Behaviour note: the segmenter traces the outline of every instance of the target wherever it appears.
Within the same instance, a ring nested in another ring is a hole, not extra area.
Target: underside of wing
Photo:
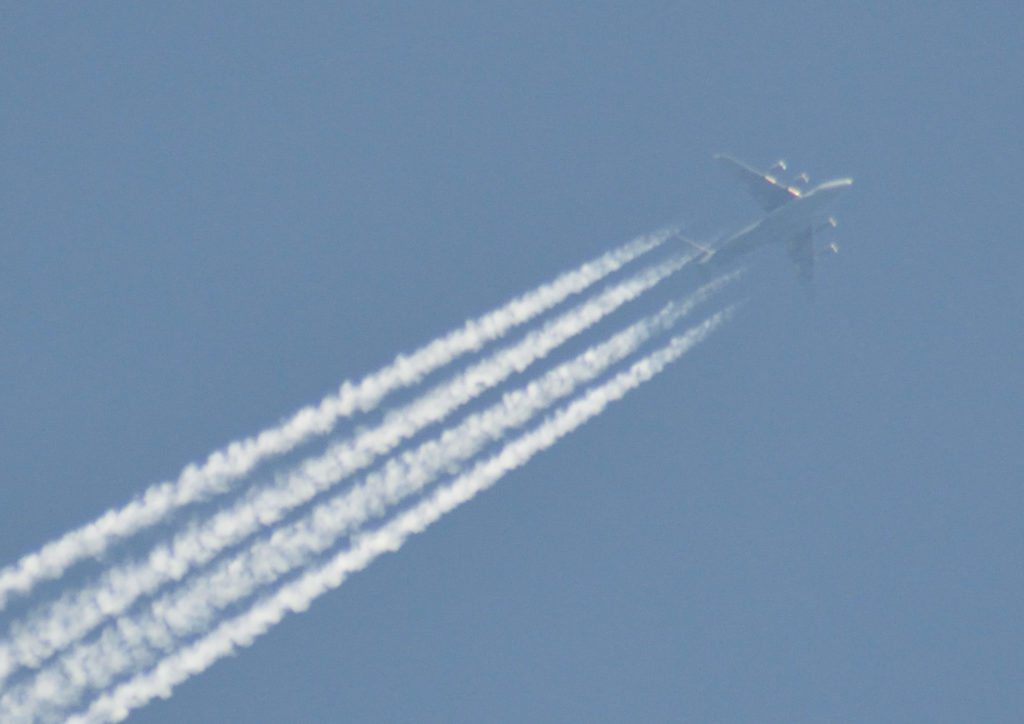
[[[764,211],[769,212],[798,197],[799,191],[778,182],[773,176],[759,172],[729,156],[720,154],[716,156],[745,186]]]

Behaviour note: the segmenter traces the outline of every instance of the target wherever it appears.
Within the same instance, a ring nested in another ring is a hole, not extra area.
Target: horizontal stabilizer
[[[683,241],[692,247],[695,251],[694,258],[698,263],[705,263],[710,260],[714,253],[714,250],[707,246],[698,243],[686,237],[681,237]]]

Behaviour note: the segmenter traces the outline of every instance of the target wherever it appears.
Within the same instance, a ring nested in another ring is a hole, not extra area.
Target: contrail
[[[71,531],[0,571],[0,610],[4,609],[13,593],[27,594],[41,581],[60,577],[71,565],[86,558],[103,554],[112,544],[154,524],[181,507],[223,492],[231,482],[241,478],[266,458],[287,452],[312,435],[329,433],[339,418],[374,408],[386,394],[414,383],[468,351],[473,351],[564,301],[668,240],[676,231],[668,229],[634,240],[583,265],[481,317],[466,322],[463,326],[407,355],[400,355],[389,365],[355,383],[345,382],[336,393],[325,398],[316,406],[306,406],[280,425],[234,443],[211,454],[203,465],[188,465],[175,480],[152,485],[128,504],[118,509],[111,509],[92,522]]]
[[[410,403],[386,414],[383,423],[347,440],[333,444],[323,456],[302,463],[296,471],[264,488],[255,490],[230,507],[214,514],[208,522],[181,532],[169,543],[156,546],[145,561],[115,567],[102,574],[97,582],[76,593],[69,593],[30,616],[26,622],[12,625],[9,640],[0,645],[0,684],[20,667],[37,667],[49,656],[74,642],[108,617],[124,612],[134,601],[170,581],[182,579],[193,567],[206,563],[227,547],[238,543],[262,527],[273,525],[287,513],[346,477],[371,464],[379,456],[391,451],[398,443],[443,418],[473,398],[547,355],[550,351],[681,269],[691,258],[684,254],[651,266],[597,294],[531,332],[520,341],[491,355]]]
[[[4,697],[5,706],[34,709],[33,699],[51,706],[73,706],[86,688],[102,689],[122,674],[126,661],[136,672],[188,636],[207,627],[219,610],[243,599],[287,573],[309,564],[312,557],[331,549],[341,536],[429,484],[452,467],[473,457],[486,445],[529,419],[634,352],[653,335],[670,327],[739,274],[733,273],[707,284],[682,302],[669,303],[663,309],[559,365],[482,412],[473,414],[432,441],[389,461],[383,470],[369,475],[362,484],[319,505],[302,519],[275,531],[269,539],[263,540],[153,603],[144,618],[114,623],[97,641],[74,648],[37,676],[32,685]]]
[[[505,445],[499,453],[483,461],[417,505],[400,514],[378,529],[356,537],[351,547],[258,602],[247,612],[221,623],[211,633],[162,661],[151,671],[136,676],[96,699],[86,711],[67,720],[78,724],[122,720],[132,711],[156,697],[168,697],[174,687],[241,647],[248,646],[290,612],[302,612],[318,596],[340,585],[352,573],[364,568],[382,553],[398,550],[411,535],[422,531],[445,514],[492,485],[506,473],[524,464],[537,453],[547,448],[601,412],[611,403],[654,376],[717,328],[734,311],[731,307],[714,315],[608,381],[582,395],[536,428]]]

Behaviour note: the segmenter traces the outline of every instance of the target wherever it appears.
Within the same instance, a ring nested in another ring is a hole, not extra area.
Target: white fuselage
[[[838,179],[823,184],[775,209],[758,221],[741,230],[723,242],[715,251],[712,257],[717,263],[724,263],[744,253],[771,243],[784,243],[813,229],[825,220],[827,209],[841,193],[848,189],[852,183],[852,179]]]

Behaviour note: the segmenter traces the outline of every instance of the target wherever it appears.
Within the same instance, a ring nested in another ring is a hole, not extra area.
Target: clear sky
[[[529,464],[246,649],[134,715],[134,722],[309,721],[1019,721],[1024,707],[1024,314],[1021,173],[1024,163],[1024,10],[1018,2],[652,3],[573,2],[4,4],[0,26],[0,219],[0,455],[0,563],[7,564],[240,436],[255,433],[322,395],[601,252],[672,221],[704,240],[754,220],[759,210],[710,157],[723,150],[764,169],[780,158],[815,182],[846,175],[856,182],[836,209],[840,254],[821,261],[815,303],[807,302],[780,252],[754,256],[740,292],[751,300],[734,320],[668,371]],[[674,293],[695,287],[697,275],[682,274]]]

